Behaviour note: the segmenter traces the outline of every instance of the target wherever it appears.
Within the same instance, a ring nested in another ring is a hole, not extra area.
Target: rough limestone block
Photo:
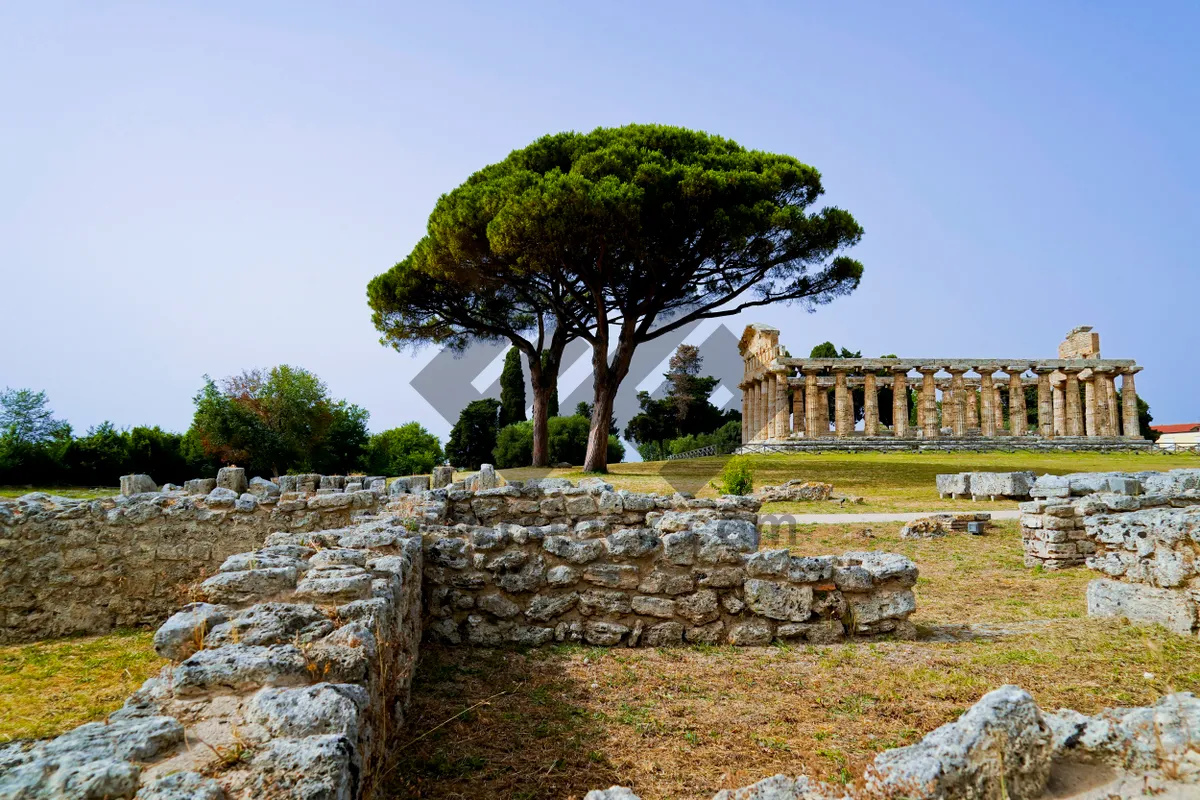
[[[281,487],[277,484],[260,477],[254,477],[249,482],[246,492],[254,496],[261,501],[268,498],[278,498],[281,493]]]
[[[218,470],[218,474],[216,480],[216,486],[219,488],[227,489],[239,495],[247,492],[248,484],[245,473],[245,469],[240,467],[224,467]]]
[[[988,798],[1001,796],[1000,785],[1009,798],[1036,798],[1041,796],[1048,781],[1054,749],[1051,732],[1030,694],[1014,686],[1005,686],[986,695],[956,721],[938,728],[914,745],[887,751],[878,755],[867,777],[866,790],[882,797],[945,798]]]
[[[808,586],[797,586],[758,579],[748,579],[744,585],[745,602],[752,611],[762,616],[772,619],[790,622],[803,622],[811,616],[812,609],[813,589]]]
[[[1161,625],[1174,633],[1190,635],[1196,627],[1197,615],[1196,605],[1184,591],[1157,588],[1144,585],[1119,582],[1102,578],[1090,582],[1087,589],[1088,616],[1109,617],[1126,617],[1132,622]]]
[[[939,474],[934,477],[939,496],[955,498],[969,494],[971,490],[971,473],[957,473],[953,474]]]
[[[447,487],[453,482],[453,478],[454,470],[452,466],[434,466],[432,473],[432,477],[431,488],[436,489]]]
[[[141,474],[132,474],[120,477],[120,494],[126,496],[131,496],[137,494],[158,492],[158,487],[149,475]]]
[[[185,481],[183,485],[184,490],[190,495],[206,495],[216,488],[216,482],[215,478],[199,478]]]

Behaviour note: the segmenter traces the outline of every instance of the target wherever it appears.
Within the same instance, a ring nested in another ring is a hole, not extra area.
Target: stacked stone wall
[[[352,512],[377,509],[381,498],[371,491],[317,495],[263,491],[259,496],[214,486],[208,494],[190,494],[184,489],[79,501],[35,492],[12,501],[0,500],[0,642],[18,642],[63,635],[101,633],[119,627],[159,623],[183,598],[187,586],[199,576],[213,572],[229,555],[259,547],[273,531],[314,531],[348,525]]]
[[[762,645],[775,640],[834,641],[847,635],[910,634],[917,566],[901,555],[867,552],[817,557],[796,557],[783,550],[758,551],[757,500],[746,497],[703,499],[613,491],[610,485],[586,478],[577,488],[566,481],[540,481],[476,491],[452,490],[391,504],[422,520],[425,545],[425,589],[428,636],[443,643],[493,646],[508,642],[535,646],[553,641],[581,641],[596,645],[661,646],[686,642]]]
[[[0,797],[183,798],[371,798],[383,778],[390,734],[402,724],[420,639],[421,542],[394,517],[376,516],[346,528],[315,533],[273,533],[258,551],[232,556],[198,588],[205,601],[187,605],[157,630],[155,648],[172,661],[104,722],[87,724],[54,740],[0,749]]]
[[[1042,477],[1032,489],[1037,499],[1023,505],[1021,522],[1027,565],[1056,569],[1084,565],[1106,576],[1090,582],[1087,593],[1089,614],[1097,616],[1122,616],[1140,622],[1158,623],[1180,634],[1195,634],[1200,626],[1200,530],[1200,470],[1189,469],[1158,473],[1097,473]]]

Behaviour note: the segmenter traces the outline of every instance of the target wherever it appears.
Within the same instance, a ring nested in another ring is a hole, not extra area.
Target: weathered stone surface
[[[649,616],[664,618],[670,618],[675,615],[676,605],[675,601],[669,599],[642,595],[632,597],[632,609],[634,613]]]
[[[279,497],[281,493],[280,487],[275,483],[260,477],[254,477],[248,482],[248,486],[246,492],[254,496],[260,500],[275,498]]]
[[[583,578],[587,582],[611,588],[635,589],[639,584],[639,571],[637,567],[632,565],[604,564],[594,564],[584,569]]]
[[[579,601],[581,613],[588,616],[596,614],[629,614],[632,609],[630,596],[623,592],[600,590],[589,590],[579,594]]]
[[[238,467],[224,467],[218,470],[216,481],[217,488],[221,488],[229,490],[238,495],[247,492],[248,484],[244,468]]]
[[[764,486],[755,490],[754,494],[757,499],[764,503],[775,502],[815,502],[826,501],[830,499],[834,488],[832,484],[791,479],[778,486]]]
[[[734,645],[741,646],[763,646],[769,644],[774,636],[774,626],[766,620],[753,618],[734,625],[729,632],[729,642]]]
[[[199,478],[185,481],[183,485],[184,491],[190,495],[208,495],[216,486],[216,480],[213,478]]]
[[[180,697],[216,691],[242,691],[268,685],[294,685],[303,682],[307,675],[303,653],[294,645],[280,645],[268,647],[235,644],[212,650],[200,650],[174,668],[173,677],[175,694]]]
[[[697,592],[679,597],[674,601],[676,614],[695,625],[702,625],[719,618],[720,612],[717,593],[709,588]]]
[[[319,683],[312,686],[292,688],[263,688],[252,697],[246,708],[247,719],[263,726],[275,736],[288,737],[303,737],[324,734],[343,734],[353,741],[359,737],[359,717],[366,709],[369,699],[368,693],[363,687],[344,684]]]
[[[877,756],[867,775],[867,789],[889,799],[901,793],[910,798],[1000,797],[1000,786],[1012,800],[1040,798],[1048,780],[1053,752],[1051,732],[1029,694],[1014,686],[1005,686],[986,695],[956,721],[938,728],[915,745],[884,752]]]
[[[120,476],[120,495],[129,496],[145,493],[152,493],[160,491],[158,487],[149,475],[141,474],[133,474]]]
[[[585,564],[598,558],[604,553],[604,543],[599,540],[576,541],[564,536],[547,536],[543,542],[543,547],[546,551],[575,564]]]
[[[640,558],[658,549],[660,542],[659,535],[654,530],[647,528],[638,528],[634,529],[623,529],[616,531],[605,538],[609,556],[616,558],[628,558],[633,559]]]
[[[136,800],[225,800],[226,795],[220,784],[214,779],[192,772],[177,772],[154,779],[142,785],[136,796]]]
[[[807,586],[795,586],[788,584],[757,579],[748,579],[744,585],[745,601],[750,610],[767,618],[792,622],[803,622],[811,616],[813,593],[812,588]]]
[[[579,600],[579,595],[576,591],[560,595],[538,595],[531,600],[525,614],[530,620],[547,621],[566,612],[575,607]]]
[[[630,632],[630,627],[620,624],[600,621],[588,622],[584,625],[584,639],[590,644],[604,646],[611,646],[619,644],[623,636]]]
[[[1197,613],[1196,604],[1186,593],[1097,578],[1089,583],[1087,589],[1088,616],[1109,617],[1125,617],[1131,621],[1146,624],[1159,624],[1173,632],[1186,635],[1193,633],[1197,624]]]
[[[194,603],[188,605],[170,617],[156,632],[154,638],[154,650],[164,658],[176,661],[183,660],[202,647],[205,638],[214,627],[226,621],[234,612],[227,606],[204,603]]]
[[[255,754],[251,762],[254,777],[253,790],[255,796],[321,800],[350,800],[357,796],[357,784],[352,743],[343,735],[323,735],[294,739],[275,739]]]
[[[261,646],[291,643],[306,644],[330,633],[334,627],[333,621],[313,605],[290,603],[267,602],[255,605],[238,613],[233,619],[213,626],[205,641],[205,647],[218,647],[236,643]]]
[[[684,629],[681,623],[669,621],[654,625],[646,629],[643,635],[642,642],[646,647],[663,647],[680,645],[683,640]]]
[[[255,600],[265,600],[290,591],[296,587],[298,577],[296,567],[269,567],[218,573],[205,580],[200,586],[201,593],[209,600],[216,603],[240,604]]]

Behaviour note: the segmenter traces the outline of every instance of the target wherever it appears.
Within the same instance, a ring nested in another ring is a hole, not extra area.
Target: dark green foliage
[[[695,346],[681,345],[669,360],[669,372],[664,374],[669,386],[666,396],[654,400],[648,392],[638,392],[638,398],[641,411],[631,419],[625,430],[625,438],[635,442],[642,457],[647,460],[659,460],[669,453],[683,451],[673,449],[668,443],[683,437],[695,437],[712,433],[732,422],[738,422],[738,436],[740,440],[740,412],[735,410],[721,411],[708,400],[719,381],[714,378],[701,375],[702,360]],[[590,404],[585,410],[591,415]]]
[[[525,382],[520,350],[514,347],[508,350],[500,379],[501,404],[500,423],[501,428],[514,423],[526,420],[526,403]]]
[[[192,427],[204,453],[223,464],[237,464],[247,468],[251,474],[285,474],[290,471],[311,471],[336,474],[352,471],[359,467],[368,439],[366,424],[368,412],[358,406],[330,397],[326,385],[305,369],[281,365],[268,371],[252,370],[224,380],[220,386],[206,375],[204,386],[194,399],[196,409]]]
[[[590,416],[577,414],[569,417],[553,417],[548,420],[548,439],[551,464],[563,462],[577,465],[581,463],[586,452],[590,423]],[[505,427],[499,432],[493,454],[495,466],[499,468],[525,467],[530,465],[532,453],[532,422],[521,422]],[[624,459],[624,447],[615,435],[610,435],[608,450],[609,461],[618,463]]]
[[[532,461],[533,427],[532,422],[526,421],[515,423],[501,428],[497,436],[496,445],[493,449],[493,464],[498,468],[514,468],[530,466]]]
[[[477,173],[440,199],[429,219],[426,236],[397,270],[374,280],[368,290],[376,325],[391,342],[434,339],[449,342],[475,336],[508,337],[531,357],[546,349],[544,343],[520,342],[509,331],[550,330],[535,312],[549,309],[564,337],[586,339],[593,348],[595,410],[586,469],[604,471],[613,402],[638,345],[701,319],[733,315],[750,308],[793,301],[812,309],[858,287],[862,265],[838,253],[858,241],[863,231],[848,212],[834,207],[812,208],[824,191],[818,171],[794,158],[746,149],[732,141],[701,132],[660,125],[629,125],[546,136]],[[452,302],[425,302],[433,295]]]
[[[477,471],[482,463],[490,463],[493,457],[492,452],[496,445],[499,428],[500,403],[491,397],[470,402],[463,410],[451,431],[445,451],[446,456],[454,466]]]
[[[404,476],[430,473],[435,465],[443,464],[445,458],[439,440],[416,421],[370,436],[365,459],[365,470],[373,475]]]
[[[741,423],[739,419],[727,423],[711,433],[685,436],[670,440],[667,444],[667,454],[674,455],[712,445],[718,447],[718,454],[725,454],[737,448],[741,443]]]

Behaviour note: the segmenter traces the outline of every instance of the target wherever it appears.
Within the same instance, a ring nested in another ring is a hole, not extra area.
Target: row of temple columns
[[[941,367],[917,367],[916,431],[909,431],[908,371],[894,370],[889,378],[868,370],[862,376],[864,423],[862,436],[880,436],[878,392],[881,385],[893,388],[892,436],[934,438],[942,435],[942,428],[951,428],[951,435],[1074,437],[1114,437],[1141,438],[1134,375],[1141,367],[1029,369],[1036,377],[1031,382],[1024,378],[1025,369],[986,366],[975,368],[980,378],[967,380],[963,369],[949,369],[949,382],[935,378]],[[821,370],[803,370],[803,379],[788,379],[785,369],[765,372],[743,383],[743,442],[775,440],[798,436],[852,436],[855,432],[855,413],[851,382],[849,370],[833,369],[834,416],[832,433],[829,421],[828,377],[822,380]],[[1027,418],[1025,388],[1027,384],[1037,386],[1036,422],[1031,430]],[[1002,391],[1007,382],[1009,404],[1008,427],[1006,432]],[[1115,378],[1122,376],[1122,392],[1118,400]],[[940,416],[937,395],[940,382],[942,391]],[[995,378],[996,371],[1006,371],[1007,379]]]

